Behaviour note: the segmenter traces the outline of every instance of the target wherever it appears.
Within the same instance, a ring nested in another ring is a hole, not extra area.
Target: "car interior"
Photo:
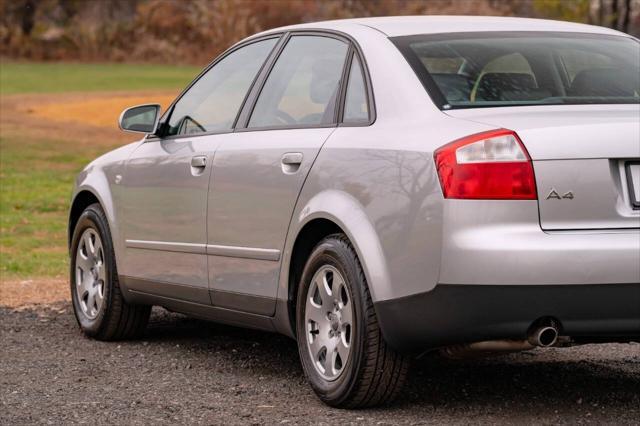
[[[513,103],[552,103],[558,99],[599,97],[639,99],[640,93],[640,77],[626,64],[630,60],[605,52],[596,53],[592,50],[583,50],[579,47],[562,51],[517,43],[509,45],[478,48],[478,43],[473,40],[436,42],[412,47],[445,99],[452,104]]]

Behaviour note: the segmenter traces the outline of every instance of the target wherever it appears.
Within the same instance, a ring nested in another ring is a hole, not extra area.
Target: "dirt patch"
[[[119,131],[117,124],[117,119],[124,108],[143,103],[160,103],[165,109],[179,92],[175,91],[137,91],[135,92],[106,92],[47,94],[28,94],[4,96],[0,97],[0,126],[3,137],[19,137],[27,132],[30,137],[61,141],[61,143],[74,143],[112,146],[133,141],[139,138],[135,134]]]
[[[69,301],[70,299],[69,281],[65,278],[40,278],[36,279],[14,280],[0,281],[0,306],[14,308],[27,308],[36,305],[49,305],[55,303]]]
[[[176,94],[166,95],[150,94],[141,96],[137,95],[123,96],[109,96],[75,100],[69,100],[62,102],[37,105],[31,107],[30,112],[36,116],[53,121],[62,122],[71,122],[91,125],[101,127],[112,127],[117,125],[117,120],[123,110],[129,106],[151,103],[158,103],[162,105],[163,110],[167,108],[173,100]]]

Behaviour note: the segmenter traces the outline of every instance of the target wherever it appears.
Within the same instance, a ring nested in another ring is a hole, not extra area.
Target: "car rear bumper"
[[[540,227],[537,202],[512,200],[446,200],[441,255],[441,265],[437,282],[451,284],[514,285],[547,285],[621,283],[640,283],[640,216],[637,229],[599,229],[587,230],[543,231]],[[432,289],[425,287],[423,291]]]
[[[578,343],[640,340],[640,283],[634,284],[545,285],[462,285],[440,284],[430,291],[396,299],[377,302],[375,306],[384,337],[391,346],[403,352],[418,353],[431,349],[458,343],[473,342],[497,339],[525,339],[532,324],[540,318],[550,317],[559,322],[560,336],[569,336]]]

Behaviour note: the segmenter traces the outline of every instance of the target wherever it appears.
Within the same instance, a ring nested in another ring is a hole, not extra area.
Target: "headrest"
[[[619,97],[634,96],[634,92],[640,91],[640,74],[631,71],[609,68],[600,68],[596,69],[587,69],[579,72],[575,77],[568,91],[568,96],[594,96]]]

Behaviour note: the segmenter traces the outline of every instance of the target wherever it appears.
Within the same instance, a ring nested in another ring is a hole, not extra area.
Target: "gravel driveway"
[[[88,340],[80,334],[68,303],[58,303],[45,307],[21,309],[0,308],[1,345],[0,360],[0,424],[48,423],[53,424],[82,423],[152,424],[161,423],[235,424],[322,423],[399,424],[410,423],[444,424],[495,423],[640,424],[640,344],[592,345],[567,349],[539,350],[482,360],[457,362],[431,357],[415,363],[409,383],[399,401],[390,407],[363,411],[332,410],[318,401],[304,380],[293,341],[281,336],[206,323],[155,308],[145,340],[130,342],[106,343]]]

